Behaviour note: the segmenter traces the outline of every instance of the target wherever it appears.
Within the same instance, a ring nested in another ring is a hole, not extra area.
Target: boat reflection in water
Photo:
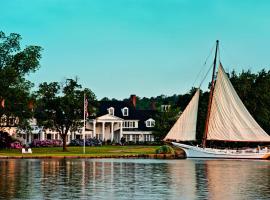
[[[0,160],[0,196],[5,199],[74,199],[74,198],[87,199],[175,199],[270,199],[270,162],[264,161],[259,161],[211,160],[158,160],[136,159],[118,159],[82,160],[78,159],[70,160],[66,159],[50,160],[42,160],[31,159],[27,160]]]

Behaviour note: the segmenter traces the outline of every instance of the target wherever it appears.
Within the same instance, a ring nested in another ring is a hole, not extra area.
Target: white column
[[[104,141],[105,137],[105,122],[102,122],[102,141]]]
[[[41,131],[40,136],[40,140],[44,140],[45,139],[44,135],[44,131]]]
[[[120,136],[119,140],[121,140],[121,139],[123,135],[123,127],[122,126],[123,122],[121,120],[120,125]],[[119,141],[119,142],[120,142],[121,141]]]
[[[96,122],[97,121],[93,120],[93,133],[92,137],[96,137]]]
[[[71,133],[72,139],[73,141],[75,138],[75,134],[76,132],[75,131]]]
[[[114,122],[111,122],[111,143],[113,141],[114,137]]]

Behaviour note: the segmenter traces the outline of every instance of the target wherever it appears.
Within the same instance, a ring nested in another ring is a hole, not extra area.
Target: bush
[[[85,140],[85,146],[102,146],[102,140],[101,140],[94,138],[89,138]],[[83,146],[84,144],[84,140],[82,139],[75,139],[71,141],[69,145],[70,146]]]
[[[62,141],[60,140],[40,140],[36,139],[32,141],[30,145],[32,147],[61,147],[62,145]]]
[[[22,146],[20,142],[21,141],[19,141],[11,136],[6,132],[0,131],[0,148],[21,148]]]
[[[160,147],[156,150],[156,154],[174,154],[175,152],[173,148],[167,145],[164,145]]]
[[[16,141],[10,144],[10,148],[15,149],[21,149],[23,147],[21,143],[18,141]]]
[[[125,143],[128,145],[133,145],[137,144],[133,141],[129,141]]]

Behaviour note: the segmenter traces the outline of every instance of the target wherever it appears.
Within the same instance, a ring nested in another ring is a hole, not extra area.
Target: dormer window
[[[111,107],[109,108],[108,109],[108,114],[110,115],[114,115],[114,109],[115,108]]]
[[[129,112],[127,111],[129,111],[127,107],[126,107],[122,109],[122,112],[123,116],[128,116],[129,114]]]
[[[155,120],[154,120],[152,118],[148,119],[146,122],[145,120],[146,127],[154,127],[155,125]]]

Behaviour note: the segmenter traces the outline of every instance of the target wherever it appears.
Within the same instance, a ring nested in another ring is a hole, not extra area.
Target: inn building
[[[122,101],[101,101],[100,104],[98,113],[96,117],[88,120],[87,125],[87,129],[90,130],[91,137],[95,137],[105,141],[109,140],[118,143],[123,136],[127,142],[131,141],[136,142],[150,142],[154,141],[154,138],[152,132],[155,125],[155,116],[157,113],[157,111],[152,109],[146,110],[141,110],[136,108],[136,96],[131,94],[130,100]]]

